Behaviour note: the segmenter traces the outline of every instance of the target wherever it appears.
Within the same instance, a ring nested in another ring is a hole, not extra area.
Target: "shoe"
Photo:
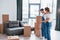
[[[45,37],[43,37],[43,40],[45,40]]]
[[[47,40],[47,38],[44,39]]]
[[[43,37],[40,37],[40,39],[43,39]]]

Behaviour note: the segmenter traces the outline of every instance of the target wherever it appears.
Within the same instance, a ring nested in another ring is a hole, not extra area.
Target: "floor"
[[[60,40],[60,31],[51,30],[51,40]],[[31,37],[26,37],[20,36],[20,40],[43,40],[40,38],[35,36],[33,31],[31,34]],[[0,40],[8,40],[7,37],[7,35],[1,34],[0,35]]]

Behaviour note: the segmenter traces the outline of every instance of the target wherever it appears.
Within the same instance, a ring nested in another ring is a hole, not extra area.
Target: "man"
[[[44,14],[44,9],[40,9],[40,16],[42,16],[42,26],[41,30],[42,28],[42,38],[45,40],[44,37],[45,39],[45,22],[43,22],[45,20],[44,17],[45,12]]]
[[[40,16],[43,16],[44,14],[44,9],[40,9]]]

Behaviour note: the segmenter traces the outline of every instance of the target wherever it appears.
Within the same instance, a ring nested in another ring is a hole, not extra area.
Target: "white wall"
[[[9,20],[16,20],[17,18],[17,5],[16,0],[0,0],[0,23],[2,23],[2,14],[9,14]]]

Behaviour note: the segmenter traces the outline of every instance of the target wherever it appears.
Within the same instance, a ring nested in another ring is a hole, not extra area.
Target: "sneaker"
[[[45,37],[43,37],[43,40],[45,40]]]
[[[40,39],[43,39],[43,37],[40,37]]]
[[[47,40],[47,38],[44,39]]]

